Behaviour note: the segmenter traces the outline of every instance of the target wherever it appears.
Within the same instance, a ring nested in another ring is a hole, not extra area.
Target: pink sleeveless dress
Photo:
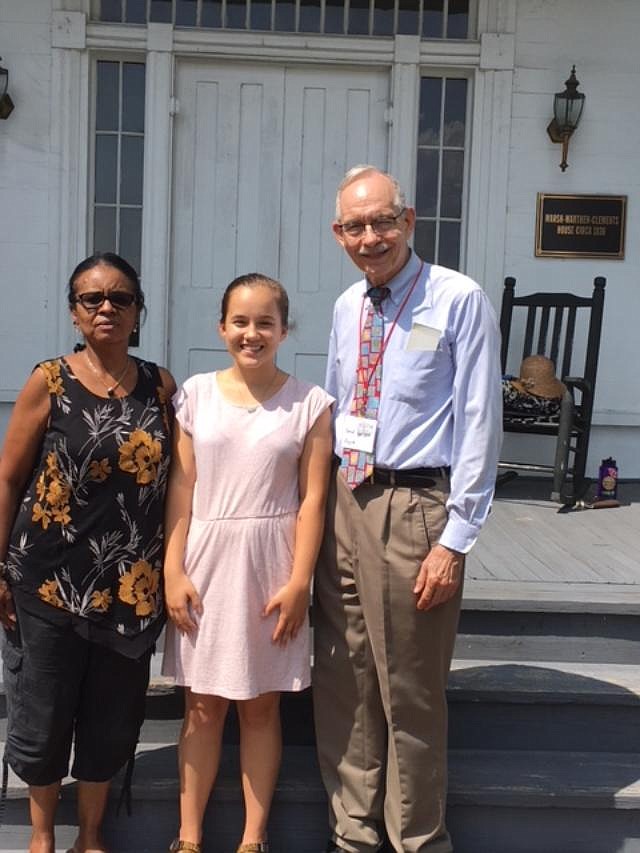
[[[250,409],[233,405],[220,394],[215,373],[195,375],[184,383],[174,397],[177,420],[193,440],[197,474],[185,555],[185,570],[201,596],[203,608],[196,633],[187,637],[168,625],[162,673],[174,677],[177,684],[189,686],[194,692],[244,700],[272,691],[300,691],[310,684],[309,626],[305,623],[295,639],[282,648],[270,641],[279,616],[276,611],[266,618],[261,614],[270,597],[287,582],[291,572],[297,510],[299,506],[298,465],[307,433],[321,413],[334,401],[323,389],[290,376],[280,390],[265,403]]]

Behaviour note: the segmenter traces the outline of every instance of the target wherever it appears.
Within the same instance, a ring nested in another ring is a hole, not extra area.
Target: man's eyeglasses
[[[108,292],[102,291],[91,291],[75,295],[75,302],[81,304],[87,311],[96,310],[101,307],[107,299],[115,309],[125,309],[138,302],[138,297],[133,293],[126,291],[113,290]]]
[[[342,224],[339,226],[344,234],[352,238],[356,238],[360,237],[366,232],[366,228],[369,227],[379,236],[383,236],[397,228],[397,221],[404,213],[407,208],[402,208],[399,213],[394,216],[385,216],[377,218],[370,222],[352,221]]]

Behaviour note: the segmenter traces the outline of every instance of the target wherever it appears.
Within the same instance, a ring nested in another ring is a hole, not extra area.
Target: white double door
[[[186,60],[177,66],[176,88],[179,110],[175,123],[169,364],[179,381],[191,374],[228,365],[228,357],[217,335],[220,299],[226,285],[237,275],[258,271],[281,280],[290,294],[292,327],[279,352],[278,365],[297,376],[321,383],[324,376],[326,349],[333,301],[344,286],[357,278],[357,271],[334,240],[330,226],[334,216],[335,190],[347,168],[362,162],[387,167],[389,71],[329,66],[317,67],[223,61]]]

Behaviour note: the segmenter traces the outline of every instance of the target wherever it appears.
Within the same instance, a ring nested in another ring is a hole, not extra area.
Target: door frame
[[[362,156],[384,169],[388,162],[388,111],[391,81],[388,69],[361,65],[273,62],[268,64],[240,59],[225,61],[197,56],[177,59],[175,70],[175,91],[182,104],[174,132],[172,232],[168,366],[179,381],[193,373],[219,366],[219,352],[227,363],[224,345],[215,346],[212,322],[201,323],[214,311],[225,282],[249,269],[258,269],[283,281],[289,290],[291,327],[278,357],[285,369],[309,381],[322,382],[331,313],[336,296],[354,277],[352,265],[336,245],[329,225],[334,216],[335,190],[345,170]],[[260,105],[247,115],[242,109],[242,91],[258,88]],[[240,154],[241,125],[245,120],[258,122],[244,151]],[[231,216],[221,215],[218,199],[231,206]],[[222,172],[212,164],[224,163]]]
[[[494,295],[503,275],[507,192],[512,93],[515,56],[515,8],[505,0],[478,0],[478,37],[460,42],[420,41],[418,37],[396,35],[395,39],[335,38],[325,36],[176,29],[171,24],[149,23],[146,28],[90,22],[87,11],[52,11],[51,43],[52,53],[51,102],[59,105],[52,118],[51,136],[56,178],[51,185],[50,206],[52,220],[62,223],[52,233],[49,245],[52,307],[51,348],[65,351],[73,344],[64,298],[57,287],[92,243],[87,227],[88,191],[87,141],[91,141],[89,115],[93,89],[92,60],[97,52],[120,59],[146,56],[145,148],[141,271],[154,316],[144,329],[140,354],[161,363],[166,362],[168,309],[173,118],[179,108],[174,97],[175,57],[194,55],[284,62],[358,64],[390,68],[392,109],[389,116],[388,167],[412,196],[415,178],[415,148],[420,73],[426,69],[467,70],[474,85],[471,139],[466,271]]]

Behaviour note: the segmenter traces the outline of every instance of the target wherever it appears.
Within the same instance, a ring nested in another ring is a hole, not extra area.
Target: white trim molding
[[[416,176],[416,151],[418,127],[418,112],[420,77],[420,41],[418,36],[396,35],[395,40],[394,60],[392,72],[391,106],[389,141],[389,170],[411,197],[410,203],[414,205],[413,192]]]
[[[56,322],[50,324],[47,339],[47,349],[53,352],[66,352],[71,348],[73,339],[65,290],[65,283],[76,264],[87,254],[86,224],[87,220],[88,190],[89,56],[83,44],[83,12],[53,12],[52,32],[57,32],[56,43],[60,45],[52,48],[51,100],[55,107],[51,111],[50,162],[49,223],[50,279],[48,283],[49,304],[57,307]]]
[[[141,331],[141,351],[147,357],[161,364],[166,364],[168,344],[168,305],[170,290],[170,219],[171,201],[173,116],[175,111],[174,92],[173,25],[153,23],[148,26],[148,48],[146,60],[145,136],[142,230],[141,276],[149,304],[153,306],[153,322],[149,322]]]

